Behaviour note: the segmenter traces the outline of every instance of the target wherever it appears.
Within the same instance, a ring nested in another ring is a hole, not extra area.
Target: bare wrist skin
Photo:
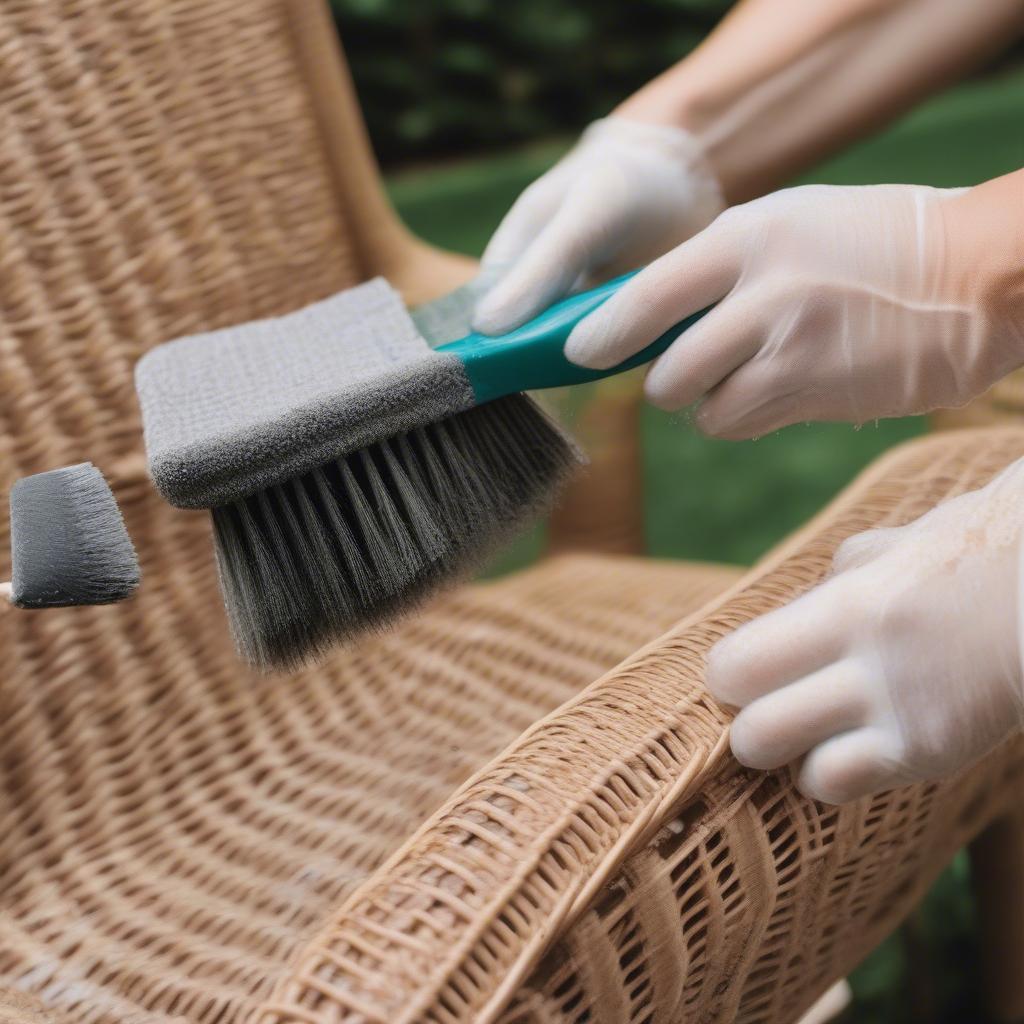
[[[986,311],[987,318],[1002,335],[1014,335],[1020,341],[1020,363],[1024,365],[1024,169],[986,182],[952,197],[948,203],[945,220],[949,269],[955,294],[960,294]]]

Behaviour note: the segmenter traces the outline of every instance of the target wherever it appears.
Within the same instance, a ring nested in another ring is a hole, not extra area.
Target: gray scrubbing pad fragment
[[[180,339],[151,350],[136,366],[136,384],[142,411],[150,474],[161,493],[171,504],[185,508],[208,508],[233,502],[395,435],[472,408],[474,395],[459,359],[434,352],[415,327],[396,292],[382,279],[376,279],[292,313]]]
[[[10,494],[12,565],[12,603],[21,608],[40,608],[113,603],[127,597],[137,588],[140,578],[137,558],[112,492],[98,469],[88,462],[19,479]]]

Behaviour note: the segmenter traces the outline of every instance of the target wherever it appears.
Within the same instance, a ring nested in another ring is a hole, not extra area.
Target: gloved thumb
[[[618,233],[615,220],[595,219],[594,203],[598,192],[607,192],[607,185],[593,180],[582,185],[569,196],[509,272],[478,304],[473,317],[473,329],[493,336],[511,331],[536,315],[569,292],[580,277],[600,262],[602,251],[608,239]]]

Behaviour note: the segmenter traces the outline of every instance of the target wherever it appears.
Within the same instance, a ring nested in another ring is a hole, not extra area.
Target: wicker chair
[[[413,241],[386,207],[326,14],[318,0],[7,0],[0,8],[0,482],[88,456],[109,472],[142,556],[146,582],[138,598],[120,607],[0,615],[0,1024],[156,1022],[622,1024],[692,1021],[789,1022],[896,925],[959,846],[974,841],[994,1009],[1006,1020],[1024,1016],[1024,832],[1020,802],[1024,748],[1014,742],[951,782],[913,787],[837,810],[798,797],[789,772],[747,773],[728,756],[728,717],[701,689],[702,653],[722,633],[815,583],[841,537],[871,526],[905,521],[1024,454],[1022,429],[941,434],[888,455],[805,529],[741,579],[737,570],[589,553],[562,554],[508,579],[461,589],[397,628],[291,678],[253,678],[240,667],[227,639],[211,562],[207,517],[169,509],[146,481],[131,376],[143,350],[174,335],[292,309],[375,273],[386,273],[412,301],[442,291],[471,273],[471,264]],[[632,459],[636,443],[610,437],[584,493],[594,496],[603,461]],[[576,495],[597,546],[629,547]],[[619,511],[635,468],[611,479]],[[619,420],[628,427],[632,400],[616,398]]]

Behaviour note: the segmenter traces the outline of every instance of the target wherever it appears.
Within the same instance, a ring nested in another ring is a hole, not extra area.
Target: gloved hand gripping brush
[[[136,555],[114,498],[101,473],[88,462],[22,478],[15,483],[10,495],[10,522],[12,561],[12,581],[0,584],[0,594],[16,607],[30,609],[114,603],[132,595],[141,579]]]
[[[572,326],[616,289],[617,282],[571,297],[517,330],[498,338],[474,334],[433,348],[423,334],[437,336],[436,310],[427,309],[414,323],[391,288],[380,278],[291,314],[174,341],[147,353],[136,371],[151,475],[164,497],[178,507],[212,509],[218,567],[232,631],[241,655],[262,668],[295,666],[336,642],[388,621],[439,586],[465,574],[525,519],[547,506],[558,484],[581,457],[572,442],[521,391],[593,380],[652,358],[680,333],[676,329],[615,370],[591,371],[568,363],[561,350]]]

